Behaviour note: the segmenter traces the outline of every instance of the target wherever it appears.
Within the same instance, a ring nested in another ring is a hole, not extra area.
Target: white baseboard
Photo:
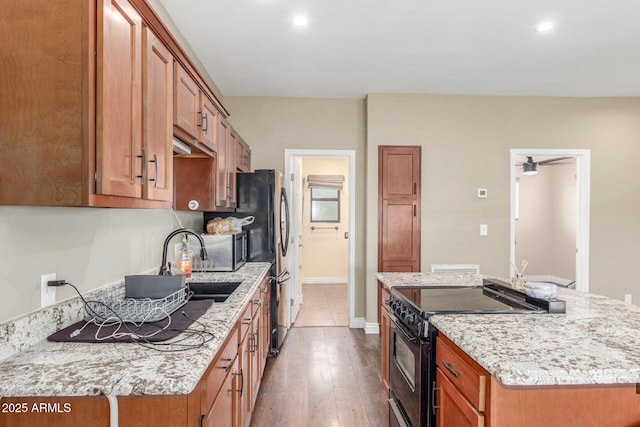
[[[366,334],[379,334],[380,332],[379,324],[377,323],[365,323],[364,328],[363,328]]]
[[[300,279],[303,284],[348,284],[348,277],[315,277],[317,278],[310,277]]]
[[[356,329],[364,329],[365,322],[364,318],[360,317],[359,317],[351,319],[349,324],[349,328]]]

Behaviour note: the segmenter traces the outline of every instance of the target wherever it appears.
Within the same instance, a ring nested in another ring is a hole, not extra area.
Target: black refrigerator
[[[289,278],[289,273],[284,264],[284,258],[287,252],[289,237],[289,210],[286,192],[283,186],[283,173],[277,170],[257,170],[250,173],[238,173],[236,182],[237,190],[237,206],[235,212],[226,214],[216,213],[204,213],[204,224],[216,217],[234,216],[240,218],[252,215],[255,219],[253,223],[242,228],[247,231],[248,243],[248,253],[247,262],[267,262],[271,263],[269,278],[271,289],[270,303],[271,319],[271,338],[270,354],[276,356],[287,332],[286,311],[286,282]]]

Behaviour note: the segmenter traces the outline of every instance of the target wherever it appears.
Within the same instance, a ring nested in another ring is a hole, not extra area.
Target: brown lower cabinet
[[[267,353],[263,349],[269,347],[268,328],[263,328],[264,310],[268,310],[268,283],[265,279],[253,296],[242,316],[230,332],[203,376],[192,392],[186,395],[118,396],[119,427],[214,427],[248,427],[263,373]],[[53,397],[0,397],[0,427],[26,427],[41,426],[74,427],[81,426],[110,427],[109,404],[105,395],[80,397],[59,396]],[[188,363],[188,354],[185,354],[185,363]]]
[[[589,385],[565,386],[504,386],[446,337],[441,335],[437,338],[436,349],[436,423],[438,427],[462,426],[513,427],[562,426],[601,427],[640,426],[640,395],[635,384]]]
[[[388,316],[388,309],[384,302],[390,298],[390,292],[386,289],[382,283],[378,281],[378,317],[380,320],[380,335],[381,341],[380,345],[381,351],[381,379],[387,393],[389,390],[389,324],[390,320]]]

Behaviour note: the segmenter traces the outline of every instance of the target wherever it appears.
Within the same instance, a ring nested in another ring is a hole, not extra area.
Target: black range
[[[452,285],[430,286],[405,286],[393,287],[390,292],[390,299],[384,303],[390,308],[389,353],[389,373],[390,393],[389,406],[390,426],[413,427],[430,427],[435,426],[434,390],[435,386],[435,337],[438,331],[428,323],[428,318],[435,314],[489,314],[546,313],[547,311],[531,302],[523,293],[511,289],[510,284],[495,280],[483,279],[483,286],[462,286]]]

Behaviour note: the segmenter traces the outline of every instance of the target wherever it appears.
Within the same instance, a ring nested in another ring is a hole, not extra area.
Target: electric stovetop
[[[545,312],[540,308],[527,302],[516,293],[505,287],[499,285],[467,286],[444,285],[427,287],[417,286],[405,286],[392,288],[391,295],[401,300],[424,319],[434,314],[473,313],[526,313]]]

